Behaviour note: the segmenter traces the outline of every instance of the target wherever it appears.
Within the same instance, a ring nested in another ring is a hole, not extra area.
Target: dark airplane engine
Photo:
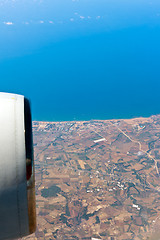
[[[19,238],[30,234],[34,232],[36,227],[35,198],[35,184],[33,152],[32,135],[32,126],[30,105],[28,100],[20,95],[4,93],[0,93],[0,240]]]

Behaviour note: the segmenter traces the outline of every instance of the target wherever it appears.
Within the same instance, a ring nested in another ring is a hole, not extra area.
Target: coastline
[[[142,120],[140,121],[145,120],[151,118],[153,118],[159,116],[160,116],[160,114],[155,114],[148,117],[139,116],[141,117],[124,118],[120,118],[106,119],[98,119],[82,120],[66,120],[56,121],[40,120],[32,120],[33,123],[39,122],[42,123],[62,123],[60,122],[66,123],[70,122],[71,123],[77,122],[78,123],[88,122],[95,121],[101,122],[101,121],[105,122],[112,121],[119,121],[124,120],[130,122],[128,121],[137,120]]]

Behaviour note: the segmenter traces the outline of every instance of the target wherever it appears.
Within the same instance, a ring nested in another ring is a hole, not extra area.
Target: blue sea
[[[142,116],[147,117],[154,114],[160,114],[160,3],[157,1],[135,1],[130,2],[125,0],[121,1],[97,0],[92,1],[88,0],[71,1],[67,0],[59,2],[60,1],[35,1],[29,0],[11,1],[1,1],[0,10],[3,13],[0,20],[0,91],[11,92],[25,95],[31,100],[33,116],[33,120],[52,121],[84,120],[97,119],[129,118]]]

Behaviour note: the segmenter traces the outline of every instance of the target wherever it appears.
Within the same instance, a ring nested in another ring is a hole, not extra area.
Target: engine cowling
[[[14,94],[0,93],[0,240],[21,238],[34,232],[36,228],[36,216],[35,193],[35,178],[34,167],[33,150],[32,129],[31,110],[29,101],[23,96]]]

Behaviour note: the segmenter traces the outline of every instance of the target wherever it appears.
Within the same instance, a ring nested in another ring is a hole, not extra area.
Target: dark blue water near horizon
[[[32,101],[33,120],[48,121],[90,120],[93,119],[111,119],[139,117],[148,117],[155,114],[160,114],[160,49],[159,45],[160,41],[160,26],[143,26],[126,28],[81,36],[74,36],[55,42],[50,42],[38,48],[20,56],[6,58],[4,61],[0,60],[0,72],[1,86],[0,91],[13,92],[26,95]]]

